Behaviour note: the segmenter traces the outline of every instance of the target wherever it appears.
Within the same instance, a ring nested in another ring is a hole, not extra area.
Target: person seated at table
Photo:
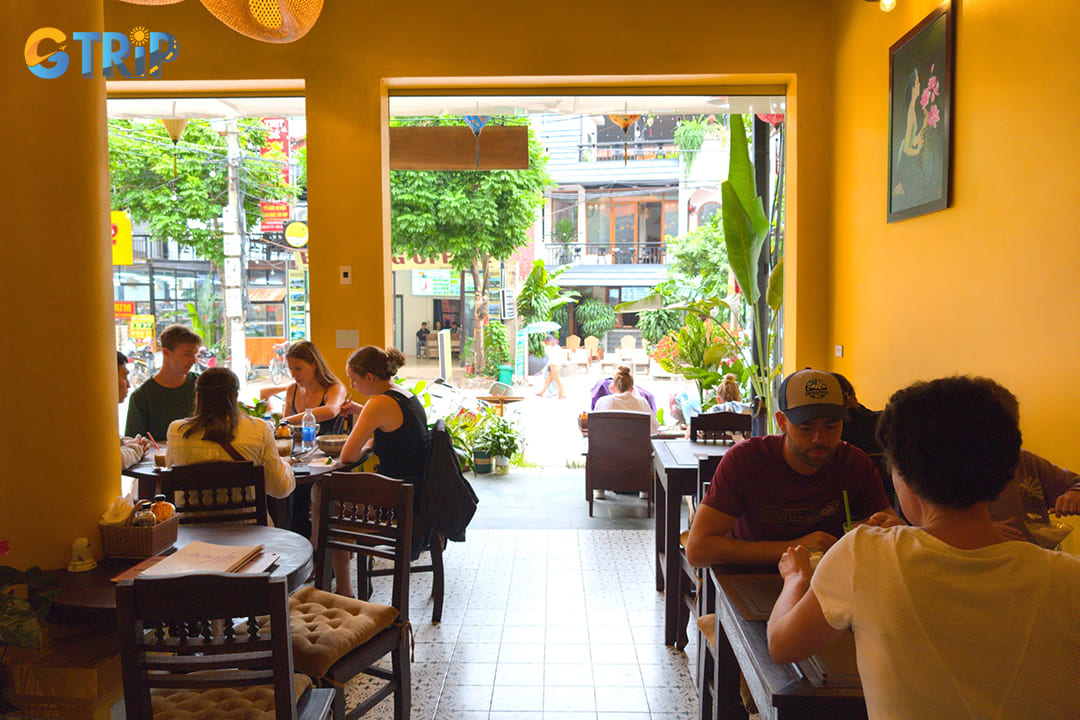
[[[742,402],[741,392],[735,374],[729,373],[724,375],[716,390],[716,404],[710,408],[707,412],[729,412],[747,414],[751,413],[751,406]]]
[[[1000,532],[1010,539],[1030,541],[1051,549],[1055,548],[1061,540],[1061,533],[1050,527],[1049,513],[1053,511],[1058,516],[1080,514],[1080,474],[1061,468],[1034,453],[1021,449],[1013,477],[999,496],[990,506],[990,514]],[[1019,424],[1019,406],[1017,398],[1006,388],[989,378],[976,377],[975,381],[984,384],[1015,421]]]
[[[318,423],[317,435],[342,433],[345,418],[339,414],[341,405],[346,398],[346,389],[339,379],[333,374],[315,345],[309,341],[300,341],[291,344],[286,351],[286,363],[295,382],[283,387],[272,387],[260,389],[260,397],[266,398],[285,390],[283,420],[293,425],[301,425],[306,410],[310,409]],[[307,537],[311,535],[311,523],[310,519],[311,499],[310,489],[303,489],[290,495],[288,509],[288,528]]]
[[[341,412],[358,416],[340,455],[342,463],[357,462],[370,450],[379,458],[375,472],[413,484],[418,499],[424,478],[429,435],[426,414],[420,401],[414,394],[395,384],[393,378],[405,363],[405,357],[398,349],[367,346],[353,352],[347,362],[347,372],[352,388],[369,398],[363,405],[350,401],[343,403]],[[336,581],[336,592],[343,595],[354,596],[348,552],[335,551],[332,559]],[[313,489],[312,520],[317,530],[319,515],[319,485]],[[313,537],[313,544],[317,545],[317,538]]]
[[[319,425],[317,434],[332,434],[340,432],[342,424],[340,414],[341,403],[346,399],[346,387],[332,372],[315,345],[309,341],[299,341],[290,345],[286,352],[286,362],[294,382],[284,386],[265,387],[260,390],[260,398],[266,398],[285,391],[283,420],[294,425],[300,425],[306,410],[311,409]]]
[[[785,552],[778,567],[785,583],[767,624],[770,655],[781,664],[808,657],[852,628],[859,672],[869,718],[1074,718],[1080,705],[1080,684],[1069,680],[1080,663],[1080,558],[1003,538],[990,519],[989,506],[1013,476],[1022,438],[1017,424],[985,385],[969,377],[951,377],[912,385],[893,394],[884,410],[878,432],[910,527],[857,527],[838,541],[811,571],[806,547],[799,544]]]
[[[174,420],[191,415],[195,402],[195,383],[198,376],[190,371],[195,363],[198,349],[203,343],[202,338],[188,327],[176,323],[165,328],[158,339],[162,350],[162,366],[155,375],[147,380],[133,392],[129,401],[125,430],[125,435],[132,437],[142,435],[161,440]]]
[[[612,380],[611,387],[614,392],[603,396],[595,403],[594,411],[616,410],[642,412],[648,414],[650,419],[650,433],[655,435],[659,430],[659,424],[655,414],[647,401],[641,395],[636,392],[632,375],[629,366],[619,366]]]
[[[133,437],[120,436],[120,452],[122,469],[127,469],[141,460],[151,445],[150,439],[140,436]],[[129,378],[128,357],[117,350],[118,372],[118,403],[122,403],[128,393],[130,385]]]
[[[869,524],[886,526],[903,523],[890,507],[879,475],[872,461],[858,448],[840,440],[847,413],[837,379],[830,373],[806,368],[789,375],[780,386],[776,419],[782,434],[750,438],[730,448],[723,457],[693,520],[685,553],[691,565],[700,567],[721,563],[757,565],[776,563],[789,545],[800,544],[824,552],[843,534],[847,505],[853,517]]]
[[[167,436],[166,461],[169,466],[227,460],[242,461],[247,460],[264,467],[265,488],[268,495],[277,498],[287,497],[295,489],[295,478],[290,464],[279,455],[270,425],[263,420],[241,413],[238,402],[239,380],[232,371],[224,367],[211,367],[198,376],[196,387],[195,410],[191,417],[174,421],[169,426]]]
[[[591,402],[590,409],[595,410],[598,402],[603,397],[610,394],[612,390],[613,377],[605,377],[595,383],[590,391]],[[635,395],[640,395],[649,405],[650,411],[655,413],[656,409],[656,403],[654,395],[647,389],[635,383],[634,389]]]
[[[882,450],[876,438],[876,427],[880,412],[871,410],[860,403],[856,395],[855,389],[849,380],[841,374],[833,373],[840,385],[848,412],[849,418],[845,423],[842,435],[843,440],[854,445],[870,455],[879,454]]]

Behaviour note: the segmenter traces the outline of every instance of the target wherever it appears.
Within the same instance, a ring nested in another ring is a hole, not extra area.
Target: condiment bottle
[[[132,516],[131,526],[136,527],[149,527],[157,524],[157,519],[151,508],[151,501],[147,500],[141,500],[138,504]]]
[[[162,522],[174,516],[176,512],[175,506],[166,500],[166,496],[163,494],[156,495],[153,503],[151,506],[151,510],[155,517],[157,522]]]

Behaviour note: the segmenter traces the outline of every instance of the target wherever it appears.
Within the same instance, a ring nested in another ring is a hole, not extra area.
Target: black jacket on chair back
[[[443,421],[439,419],[431,431],[426,468],[426,479],[420,490],[417,513],[425,519],[429,527],[437,531],[446,539],[460,542],[465,541],[465,530],[476,511],[478,498],[472,487],[461,472],[459,460]]]

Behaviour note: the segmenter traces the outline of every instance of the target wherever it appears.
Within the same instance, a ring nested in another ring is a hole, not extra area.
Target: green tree
[[[219,269],[223,262],[222,234],[218,221],[227,202],[229,174],[226,139],[205,120],[188,121],[177,143],[172,141],[162,123],[157,121],[109,120],[108,133],[112,208],[130,212],[132,222],[147,226],[153,240],[173,240],[194,250]],[[296,194],[284,181],[281,170],[284,159],[278,151],[261,156],[261,149],[266,146],[266,132],[258,119],[239,120],[239,186],[247,227],[254,227],[261,218],[259,201],[292,199]]]
[[[726,293],[730,268],[720,213],[716,213],[705,223],[683,235],[669,240],[669,270],[696,286],[704,294],[713,289],[722,294]]]
[[[543,190],[552,183],[545,170],[546,156],[530,127],[529,132],[529,168],[525,170],[469,171],[422,171],[400,170],[391,172],[392,240],[394,251],[430,257],[450,252],[454,268],[471,273],[475,290],[473,337],[476,368],[485,367],[483,329],[488,313],[491,261],[504,261],[529,241],[527,233],[543,200]],[[438,118],[424,121],[409,120],[413,124],[460,125],[460,118]],[[492,118],[488,124],[521,124],[526,120],[515,118]]]

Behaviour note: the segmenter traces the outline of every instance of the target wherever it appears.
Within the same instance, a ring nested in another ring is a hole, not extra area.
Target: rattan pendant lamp
[[[290,43],[302,37],[313,27],[323,7],[323,0],[200,0],[204,7],[220,21],[235,31],[255,40],[272,43]],[[142,5],[164,5],[175,4],[184,0],[122,0],[131,4]]]

